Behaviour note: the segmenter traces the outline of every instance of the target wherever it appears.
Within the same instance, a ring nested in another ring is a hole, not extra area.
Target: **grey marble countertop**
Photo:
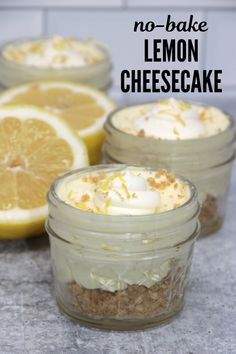
[[[0,241],[0,354],[28,353],[33,354],[56,353],[103,354],[229,354],[236,353],[236,205],[236,168],[234,168],[234,175],[230,192],[226,218],[223,228],[215,235],[198,241],[195,248],[194,258],[185,307],[179,317],[167,325],[154,329],[144,331],[124,333],[118,332],[102,332],[81,327],[60,314],[54,300],[51,282],[52,277],[51,273],[48,241],[46,237],[22,241]]]

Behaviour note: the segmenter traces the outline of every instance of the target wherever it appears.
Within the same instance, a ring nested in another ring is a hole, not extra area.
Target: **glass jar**
[[[116,216],[99,214],[83,211],[65,203],[59,197],[57,191],[61,183],[92,172],[100,173],[120,171],[125,166],[121,165],[101,165],[67,173],[56,180],[48,193],[49,213],[46,228],[50,238],[51,254],[54,277],[56,298],[60,309],[70,317],[85,324],[99,328],[119,330],[128,330],[139,329],[154,326],[172,318],[182,309],[194,242],[199,232],[198,214],[199,208],[196,189],[189,181],[185,180],[190,189],[190,199],[179,208],[157,214],[137,216]]]
[[[66,68],[44,68],[17,63],[9,60],[4,57],[3,53],[7,45],[19,46],[22,43],[32,40],[36,40],[31,38],[32,39],[23,39],[4,44],[1,48],[0,53],[0,84],[4,87],[11,87],[25,83],[34,81],[47,80],[65,80],[87,84],[96,88],[104,90],[108,90],[111,83],[111,68],[112,70],[111,60],[107,49],[101,44],[95,41],[94,44],[98,50],[102,53],[103,60],[101,62],[80,67]]]
[[[165,168],[183,176],[192,181],[197,188],[198,192],[198,196],[201,206],[201,210],[199,218],[201,223],[201,235],[207,235],[215,231],[221,227],[224,218],[227,195],[231,176],[232,165],[235,155],[234,145],[235,139],[235,130],[233,121],[230,116],[230,126],[224,131],[216,135],[205,138],[184,140],[164,140],[152,138],[135,136],[121,131],[114,126],[112,121],[117,112],[121,112],[122,110],[117,110],[110,114],[105,124],[105,128],[106,138],[104,148],[104,162],[111,163],[138,164],[136,165],[149,166],[156,168]]]

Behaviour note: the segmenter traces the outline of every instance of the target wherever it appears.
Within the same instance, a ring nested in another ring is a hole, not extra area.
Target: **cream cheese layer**
[[[144,215],[158,213],[177,208],[186,202],[190,196],[190,191],[188,185],[174,175],[164,170],[154,172],[136,168],[128,167],[118,172],[112,173],[91,173],[90,175],[76,176],[72,179],[64,180],[58,187],[57,193],[62,200],[74,207],[91,212],[95,213],[111,215]]]
[[[24,42],[20,44],[13,44],[6,46],[3,52],[3,56],[7,59],[11,61],[29,66],[44,68],[65,68],[82,67],[87,65],[99,63],[103,58],[101,53],[96,46],[94,41],[90,40],[86,41],[81,41],[74,38],[65,38],[58,36],[54,36],[46,38]]]
[[[114,116],[112,122],[116,128],[129,134],[144,137],[149,137],[166,140],[179,140],[203,138],[216,135],[223,131],[229,126],[230,122],[228,116],[218,109],[214,107],[205,107],[170,98],[171,99],[160,100],[155,103],[129,107],[118,112]]]

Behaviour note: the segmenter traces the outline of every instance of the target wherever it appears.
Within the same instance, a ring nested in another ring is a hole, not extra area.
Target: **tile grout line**
[[[135,11],[139,12],[159,10],[160,11],[166,12],[170,10],[170,6],[159,5],[155,6],[153,5],[147,6],[149,5],[143,6],[130,6],[127,0],[122,0],[121,4],[116,6],[103,5],[101,6],[74,5],[70,5],[66,4],[61,6],[51,5],[34,5],[36,6],[29,5],[25,6],[15,5],[17,6],[1,5],[0,3],[0,11],[15,11],[13,10],[21,11],[25,11],[40,10],[44,9],[56,11],[69,11],[76,10],[101,12],[102,11],[114,11],[124,9],[130,12]],[[211,11],[215,12],[228,11],[236,11],[236,5],[231,7],[223,6],[225,7],[205,6],[180,6],[174,5],[176,6],[171,6],[171,11],[176,12],[189,11],[187,12],[196,11]]]
[[[49,33],[47,33],[48,31],[48,9],[44,8],[42,8],[42,35],[45,36]]]
[[[128,0],[122,0],[122,7],[123,9],[127,9],[129,7],[128,2]]]
[[[201,70],[202,70],[206,68],[207,58],[207,53],[206,48],[207,48],[209,28],[209,23],[208,26],[208,31],[206,32],[206,36],[204,36],[204,33],[201,33],[201,42],[202,40],[201,47],[202,56],[201,59],[201,66],[200,64]],[[203,21],[208,21],[208,11],[203,11]]]

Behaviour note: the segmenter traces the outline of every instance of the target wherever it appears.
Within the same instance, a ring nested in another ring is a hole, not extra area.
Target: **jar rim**
[[[51,200],[50,196],[53,198],[52,202],[55,201],[61,205],[69,210],[73,210],[82,216],[89,216],[90,218],[94,218],[102,220],[105,222],[119,219],[119,221],[124,222],[130,221],[131,216],[134,221],[141,221],[146,222],[153,218],[157,220],[161,218],[168,218],[170,214],[173,215],[178,213],[182,210],[188,208],[197,198],[198,193],[196,188],[194,184],[188,179],[177,174],[174,175],[179,179],[187,183],[189,187],[190,192],[190,196],[188,200],[180,206],[174,209],[158,213],[142,215],[114,215],[100,214],[91,212],[77,208],[67,203],[60,198],[56,190],[60,182],[64,179],[76,174],[85,173],[90,173],[94,171],[101,170],[107,170],[118,171],[127,167],[131,167],[143,169],[151,171],[156,171],[157,169],[150,167],[144,167],[134,164],[130,165],[126,164],[102,164],[100,165],[96,165],[84,168],[75,169],[64,174],[55,179],[51,186],[47,195],[47,200],[50,204]]]
[[[152,137],[145,137],[148,141],[157,142],[162,144],[175,145],[188,145],[194,142],[201,144],[207,141],[209,142],[214,141],[215,137],[220,138],[228,133],[232,131],[232,127],[234,131],[232,142],[236,141],[236,135],[235,124],[232,115],[226,112],[215,106],[211,106],[207,104],[199,102],[191,101],[186,101],[199,106],[206,107],[213,107],[217,108],[227,116],[229,120],[229,126],[224,130],[217,134],[211,136],[199,138],[189,139],[176,140],[166,139],[159,139]],[[104,129],[107,133],[107,125],[111,126],[116,132],[121,133],[128,137],[132,137],[135,139],[143,139],[143,137],[128,133],[117,128],[113,123],[112,119],[117,113],[132,107],[144,106],[153,104],[157,101],[149,101],[151,102],[137,104],[133,105],[128,105],[124,107],[118,108],[112,111],[108,116],[106,121],[104,125]]]
[[[3,53],[7,46],[11,45],[15,45],[29,41],[33,41],[45,39],[52,37],[50,36],[41,36],[39,37],[34,37],[24,38],[8,41],[2,44],[0,48],[0,60],[1,60],[9,65],[15,66],[18,69],[24,69],[35,70],[39,72],[43,72],[50,71],[50,73],[55,73],[60,71],[64,71],[68,73],[71,72],[78,71],[78,70],[82,72],[83,71],[92,70],[93,68],[97,68],[101,66],[106,62],[110,62],[110,57],[109,52],[106,46],[102,43],[96,40],[92,40],[94,41],[94,45],[102,52],[103,56],[102,60],[99,62],[95,64],[88,64],[84,66],[66,67],[57,68],[49,67],[42,67],[30,65],[27,65],[23,63],[18,63],[14,61],[8,60],[3,54]],[[111,63],[110,66],[111,68]]]

